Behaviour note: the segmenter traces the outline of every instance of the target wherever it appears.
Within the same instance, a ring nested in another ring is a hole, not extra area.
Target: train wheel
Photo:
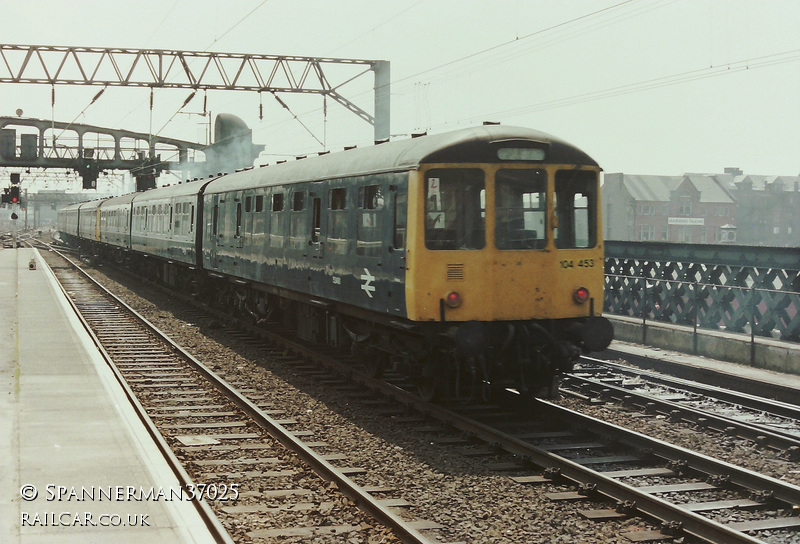
[[[481,401],[487,404],[493,400],[494,396],[494,388],[491,382],[484,380],[481,385],[480,392]]]
[[[387,366],[389,356],[386,353],[376,349],[367,349],[363,358],[364,362],[365,372],[371,378],[379,379],[382,375]]]
[[[437,376],[431,376],[427,377],[423,377],[418,380],[417,385],[418,394],[423,401],[427,402],[432,402],[438,398],[440,393],[441,379]]]

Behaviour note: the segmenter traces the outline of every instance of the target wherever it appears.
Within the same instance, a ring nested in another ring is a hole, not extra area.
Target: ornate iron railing
[[[797,248],[777,248],[624,242],[607,242],[605,266],[606,275],[604,313],[640,318],[643,322],[652,321],[670,323],[704,329],[721,330],[789,341],[800,342],[800,261]]]
[[[695,282],[664,280],[639,276],[608,274],[606,278],[604,313],[641,318],[644,322],[653,321],[677,324],[697,328],[750,334],[800,343],[800,293],[749,287],[727,286]]]

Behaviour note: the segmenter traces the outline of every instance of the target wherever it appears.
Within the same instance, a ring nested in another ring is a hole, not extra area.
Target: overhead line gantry
[[[329,97],[374,126],[374,140],[387,139],[390,133],[390,65],[388,61],[375,60],[193,51],[0,44],[0,83],[25,84],[116,86],[203,90],[254,91],[258,92],[318,94]],[[340,88],[370,72],[374,73],[374,114],[370,113],[342,95]],[[353,74],[336,74],[341,80],[332,81],[330,69],[353,66]]]

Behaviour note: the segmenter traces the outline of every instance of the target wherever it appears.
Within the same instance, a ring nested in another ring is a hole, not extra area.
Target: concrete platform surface
[[[105,364],[57,286],[55,279],[35,249],[4,249],[0,251],[0,431],[0,531],[1,543],[81,543],[104,542],[127,543],[201,543],[214,541],[190,501],[177,499],[178,482],[133,410],[110,369]],[[37,264],[35,271],[28,268],[32,258]]]
[[[629,355],[663,360],[689,367],[704,369],[736,376],[746,380],[753,380],[780,385],[797,390],[797,396],[796,400],[800,400],[800,375],[781,372],[764,368],[757,368],[742,364],[715,359],[703,356],[688,354],[650,346],[646,346],[613,340],[608,350]],[[800,357],[800,350],[796,350],[798,359]]]

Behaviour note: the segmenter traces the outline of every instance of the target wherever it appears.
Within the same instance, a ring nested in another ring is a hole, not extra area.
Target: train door
[[[322,248],[324,244],[321,238],[322,210],[321,199],[318,195],[312,198],[312,221],[311,238],[310,243],[312,246],[310,254],[314,258],[322,259],[323,253]]]
[[[253,250],[253,236],[254,214],[254,197],[252,191],[247,191],[244,196],[244,206],[243,229],[243,246],[245,249],[245,253],[251,253]]]
[[[97,241],[100,241],[101,225],[101,211],[100,207],[102,204],[97,207],[96,212],[95,234],[95,238],[93,238]]]
[[[209,235],[207,236],[208,244],[208,250],[210,266],[214,268],[218,268],[218,245],[220,240],[219,236],[220,230],[219,226],[220,220],[220,215],[219,196],[215,194],[210,197],[210,216]]]

